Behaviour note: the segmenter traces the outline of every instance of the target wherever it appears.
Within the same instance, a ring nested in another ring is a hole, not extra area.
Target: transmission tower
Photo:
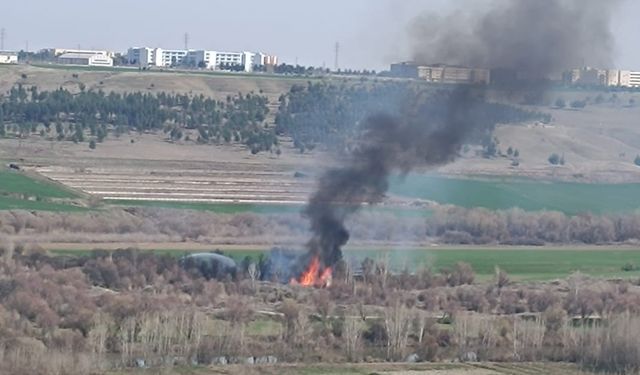
[[[0,28],[0,51],[2,51],[4,50],[5,34],[5,30],[4,28]]]
[[[340,45],[339,47],[339,42],[336,42],[335,45],[335,54],[334,67],[335,71],[338,71],[339,67],[339,51]]]
[[[187,50],[188,50],[189,39],[189,35],[190,34],[186,33],[184,35],[184,49]]]

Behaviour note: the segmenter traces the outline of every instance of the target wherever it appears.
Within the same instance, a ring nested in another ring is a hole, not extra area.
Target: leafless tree
[[[345,354],[348,360],[352,362],[357,362],[359,358],[360,339],[362,333],[363,325],[362,321],[355,312],[350,311],[345,315],[343,324],[342,335],[344,346]]]
[[[249,264],[247,271],[247,273],[251,281],[252,287],[253,290],[257,292],[256,286],[256,282],[260,277],[260,270],[257,266],[255,262],[253,262]]]
[[[387,335],[387,360],[397,360],[401,359],[404,353],[404,350],[407,344],[411,321],[410,316],[410,311],[401,300],[400,298],[396,298],[385,308],[384,323]]]

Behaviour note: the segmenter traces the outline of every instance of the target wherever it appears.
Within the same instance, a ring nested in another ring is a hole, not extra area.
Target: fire
[[[302,273],[298,279],[291,279],[291,284],[294,285],[308,286],[321,287],[326,287],[330,286],[332,277],[332,271],[331,267],[327,267],[322,270],[321,263],[319,257],[314,256],[311,260],[305,271]]]

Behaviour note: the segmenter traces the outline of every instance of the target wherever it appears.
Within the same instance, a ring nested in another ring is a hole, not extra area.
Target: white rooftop
[[[107,57],[104,54],[96,52],[89,53],[75,52],[70,52],[60,55],[59,58],[68,58],[72,59],[73,58],[87,58],[98,55]]]

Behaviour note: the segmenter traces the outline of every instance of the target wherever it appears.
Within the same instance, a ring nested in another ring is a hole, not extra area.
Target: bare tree
[[[345,355],[350,362],[357,362],[359,359],[359,352],[360,340],[362,332],[362,321],[355,312],[350,311],[344,318],[342,333],[342,337],[344,344]]]
[[[384,322],[387,335],[387,360],[397,360],[401,359],[404,353],[404,349],[407,344],[411,320],[410,317],[410,311],[400,299],[396,298],[390,305],[385,308]]]
[[[257,292],[256,286],[256,282],[260,277],[260,270],[257,266],[255,262],[251,262],[253,263],[250,263],[247,269],[247,273],[251,281],[252,289]]]

